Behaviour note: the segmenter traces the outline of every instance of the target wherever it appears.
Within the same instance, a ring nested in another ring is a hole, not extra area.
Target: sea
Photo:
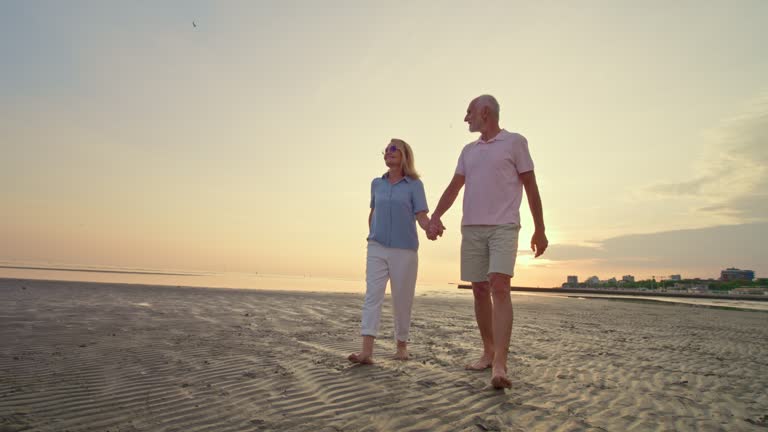
[[[293,275],[235,272],[207,272],[98,266],[79,266],[45,263],[34,263],[6,262],[0,261],[0,278],[11,279],[53,280],[62,281],[130,284],[153,285],[198,288],[218,288],[317,292],[355,293],[362,295],[365,291],[365,279],[323,277],[308,275]],[[768,312],[768,302],[734,299],[709,299],[591,294],[512,292],[516,296],[537,296],[569,298],[575,300],[608,299],[619,301],[649,302]],[[460,289],[457,282],[448,281],[444,283],[417,283],[416,291],[418,295],[424,295],[471,298],[472,292],[468,289]]]

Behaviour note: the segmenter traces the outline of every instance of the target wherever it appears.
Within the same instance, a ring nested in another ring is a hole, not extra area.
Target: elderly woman
[[[381,311],[387,283],[390,282],[394,314],[394,330],[397,347],[395,359],[408,360],[407,346],[418,265],[417,251],[419,244],[415,222],[425,231],[429,228],[428,209],[423,185],[415,169],[413,151],[407,143],[399,139],[392,139],[383,153],[388,170],[383,176],[372,179],[371,191],[366,271],[366,293],[362,311],[362,351],[348,355],[348,359],[353,363],[373,364],[373,346],[379,330]],[[429,239],[435,240],[436,236],[430,234]]]

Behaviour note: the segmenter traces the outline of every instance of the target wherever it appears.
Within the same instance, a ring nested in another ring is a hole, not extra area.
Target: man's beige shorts
[[[516,224],[505,224],[503,225],[472,225],[462,226],[461,261],[461,279],[470,282],[479,282],[488,281],[488,273],[499,273],[514,276],[514,269],[517,251],[520,226]]]

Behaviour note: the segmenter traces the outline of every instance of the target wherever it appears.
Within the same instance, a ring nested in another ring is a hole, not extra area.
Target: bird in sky
[[[196,22],[194,21],[193,20],[192,24],[195,29],[197,26]]]

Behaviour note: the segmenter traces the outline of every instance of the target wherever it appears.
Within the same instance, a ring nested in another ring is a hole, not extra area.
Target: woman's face
[[[384,151],[384,155],[385,164],[389,167],[399,167],[402,162],[402,152],[397,146],[394,142],[390,142],[387,146]]]

